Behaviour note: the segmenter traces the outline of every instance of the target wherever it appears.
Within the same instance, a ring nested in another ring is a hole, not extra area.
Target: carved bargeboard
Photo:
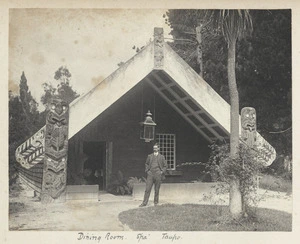
[[[58,98],[52,99],[46,119],[45,136],[45,156],[43,172],[43,178],[41,199],[43,203],[47,203],[55,201],[65,201],[65,197],[67,170],[68,137],[68,120],[69,108],[67,103],[62,100]]]
[[[268,166],[272,164],[276,157],[276,152],[274,148],[261,136],[258,134],[257,133],[256,146],[257,150],[256,159],[260,162],[261,162],[266,166]]]
[[[35,166],[36,164],[41,163],[44,158],[45,137],[45,127],[43,127],[31,137],[23,143],[16,149],[15,156],[17,161],[23,168],[28,169],[29,169]]]

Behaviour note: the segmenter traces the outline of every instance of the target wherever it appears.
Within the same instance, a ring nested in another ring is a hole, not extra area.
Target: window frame
[[[168,167],[167,170],[176,170],[176,134],[168,133],[156,133],[155,140],[156,138],[156,142],[160,145],[160,153],[165,156],[165,158],[167,162]]]

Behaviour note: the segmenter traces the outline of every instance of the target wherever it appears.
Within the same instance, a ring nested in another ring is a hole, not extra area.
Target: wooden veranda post
[[[55,97],[51,101],[49,105],[48,112],[46,117],[45,136],[45,155],[44,160],[43,175],[41,197],[41,203],[64,202],[66,199],[66,190],[67,168],[68,144],[68,135],[69,113],[69,107],[66,102],[59,98]]]

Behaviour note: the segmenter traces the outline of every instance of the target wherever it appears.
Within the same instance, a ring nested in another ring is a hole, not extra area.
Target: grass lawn
[[[292,215],[288,213],[280,211],[262,208],[252,209],[253,213],[248,219],[244,219],[239,222],[236,222],[228,218],[229,214],[228,206],[205,205],[191,204],[175,205],[177,204],[166,204],[164,205],[134,209],[123,212],[119,214],[119,218],[122,223],[128,225],[133,231],[292,231]]]

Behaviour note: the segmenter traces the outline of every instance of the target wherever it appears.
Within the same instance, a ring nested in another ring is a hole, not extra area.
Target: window
[[[176,145],[175,134],[156,134],[156,141],[160,146],[160,152],[163,156],[164,155],[168,165],[168,170],[175,170],[176,168],[175,162],[176,162],[175,158],[176,152],[175,153]]]

